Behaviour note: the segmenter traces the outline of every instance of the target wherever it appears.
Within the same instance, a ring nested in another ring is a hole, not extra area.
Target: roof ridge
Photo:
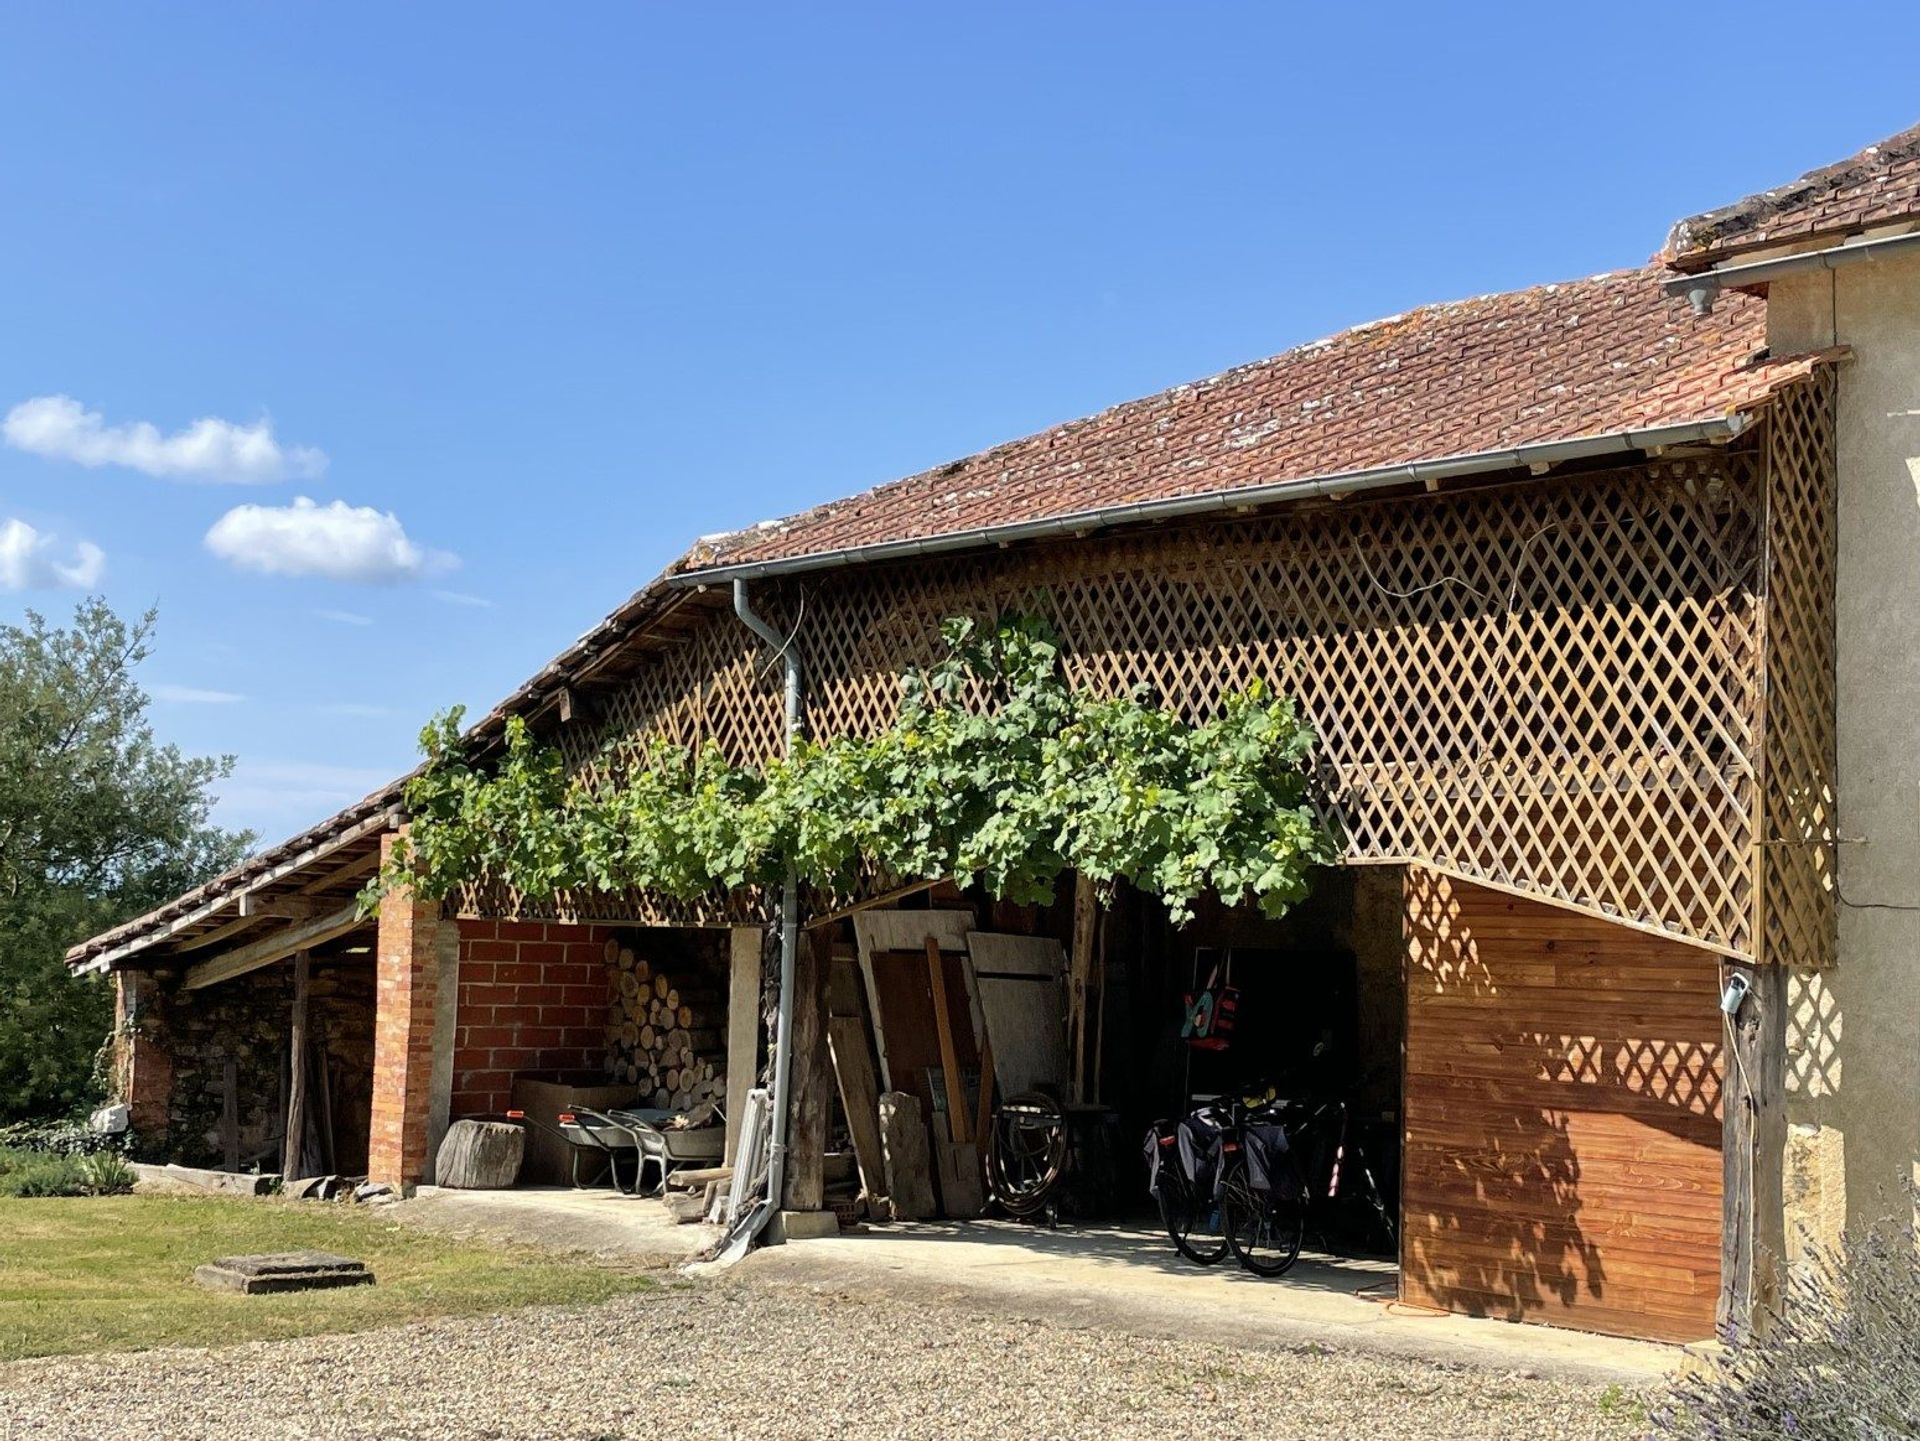
[[[1920,159],[1920,127],[1920,122],[1843,158],[1809,170],[1791,180],[1675,222],[1654,262],[1684,270],[1706,264],[1715,251],[1740,249],[1743,243],[1765,243],[1767,222],[1810,207],[1836,192],[1871,182],[1903,162]],[[1832,229],[1846,229],[1851,218],[1837,218]],[[1866,220],[1888,218],[1868,215]]]

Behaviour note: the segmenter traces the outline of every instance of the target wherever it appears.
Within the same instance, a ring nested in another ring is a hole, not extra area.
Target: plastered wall
[[[1789,1233],[1832,1237],[1846,1224],[1868,1224],[1901,1209],[1920,1154],[1920,259],[1907,257],[1776,280],[1769,298],[1769,344],[1775,355],[1845,344],[1854,355],[1839,371],[1837,430],[1839,492],[1837,625],[1840,920],[1838,964],[1829,974],[1796,976],[1789,1027],[1789,1134],[1786,1174]]]

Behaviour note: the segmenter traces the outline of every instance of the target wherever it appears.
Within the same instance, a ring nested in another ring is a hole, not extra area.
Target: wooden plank
[[[1070,1075],[1065,1024],[1064,953],[1057,939],[974,931],[967,938],[969,972],[981,1009],[986,1039],[992,1043],[996,1082],[1007,1096],[1041,1089],[1063,1095]]]
[[[182,983],[183,988],[191,990],[226,981],[286,958],[303,949],[321,944],[363,925],[373,925],[372,919],[360,917],[353,903],[306,922],[291,926],[224,954],[190,966]]]
[[[991,1037],[982,1040],[978,1095],[975,1112],[975,1127],[974,1132],[983,1163],[987,1153],[992,1122],[995,1073],[994,1055]]]
[[[949,1012],[945,969],[939,944],[932,936],[926,940],[930,990],[935,1028],[940,1052],[946,1098],[949,1139],[954,1146],[966,1146],[972,1140],[964,1078],[961,1071]]]
[[[308,1023],[310,980],[310,956],[303,948],[293,955],[293,992],[289,1038],[289,1085],[283,1153],[282,1174],[287,1182],[302,1179],[305,1174],[305,1157],[308,1120]]]
[[[830,962],[828,989],[828,1042],[836,1079],[855,1154],[856,1168],[870,1209],[883,1216],[886,1187],[884,1158],[878,1123],[878,1096],[870,1029],[866,1013],[865,994],[856,959],[835,952]]]
[[[885,1197],[885,1173],[878,1119],[878,1091],[869,1049],[868,1030],[864,1016],[830,1016],[827,1023],[829,1047],[841,1100],[847,1119],[858,1172],[865,1195],[872,1200]]]
[[[730,931],[727,1048],[727,1090],[724,1159],[729,1166],[735,1163],[746,1113],[748,1093],[756,1083],[759,1069],[763,931],[758,927],[735,927]]]
[[[867,990],[868,1008],[873,1027],[882,1090],[913,1088],[905,1067],[897,1079],[888,1032],[889,1022],[882,1005],[872,959],[876,952],[920,952],[929,936],[939,940],[943,949],[964,952],[966,935],[973,929],[974,917],[970,910],[916,910],[908,911],[874,909],[855,912],[852,917],[856,940],[856,955]]]

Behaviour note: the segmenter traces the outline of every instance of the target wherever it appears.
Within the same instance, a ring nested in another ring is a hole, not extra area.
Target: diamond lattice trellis
[[[1074,680],[1112,693],[1143,684],[1192,717],[1258,676],[1297,699],[1322,736],[1318,766],[1328,809],[1352,861],[1412,861],[1739,955],[1766,949],[1804,960],[1831,956],[1831,864],[1830,837],[1832,753],[1832,444],[1830,379],[1783,392],[1768,423],[1732,449],[1627,468],[1451,493],[1295,507],[1291,512],[830,573],[756,585],[756,605],[802,647],[813,734],[869,733],[893,718],[900,667],[933,659],[943,617],[1039,609],[1059,626]],[[632,746],[655,734],[688,744],[712,735],[737,760],[765,759],[780,747],[779,681],[735,619],[718,612],[606,703],[605,732]],[[557,913],[687,924],[741,922],[763,917],[765,897],[737,894],[694,906],[657,905],[640,896],[559,905]]]
[[[1809,967],[1830,965],[1837,952],[1835,584],[1837,567],[1837,476],[1834,415],[1836,384],[1831,369],[1823,369],[1810,381],[1782,393],[1773,405],[1767,435],[1765,659],[1763,673],[1761,812],[1757,861],[1761,953],[1771,961]]]

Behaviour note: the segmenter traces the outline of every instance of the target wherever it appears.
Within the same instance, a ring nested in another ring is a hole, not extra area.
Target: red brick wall
[[[460,920],[459,1006],[456,1017],[452,1116],[507,1110],[513,1075],[527,1071],[585,1070],[599,1072],[604,1068],[609,989],[602,952],[611,928],[539,922]]]

